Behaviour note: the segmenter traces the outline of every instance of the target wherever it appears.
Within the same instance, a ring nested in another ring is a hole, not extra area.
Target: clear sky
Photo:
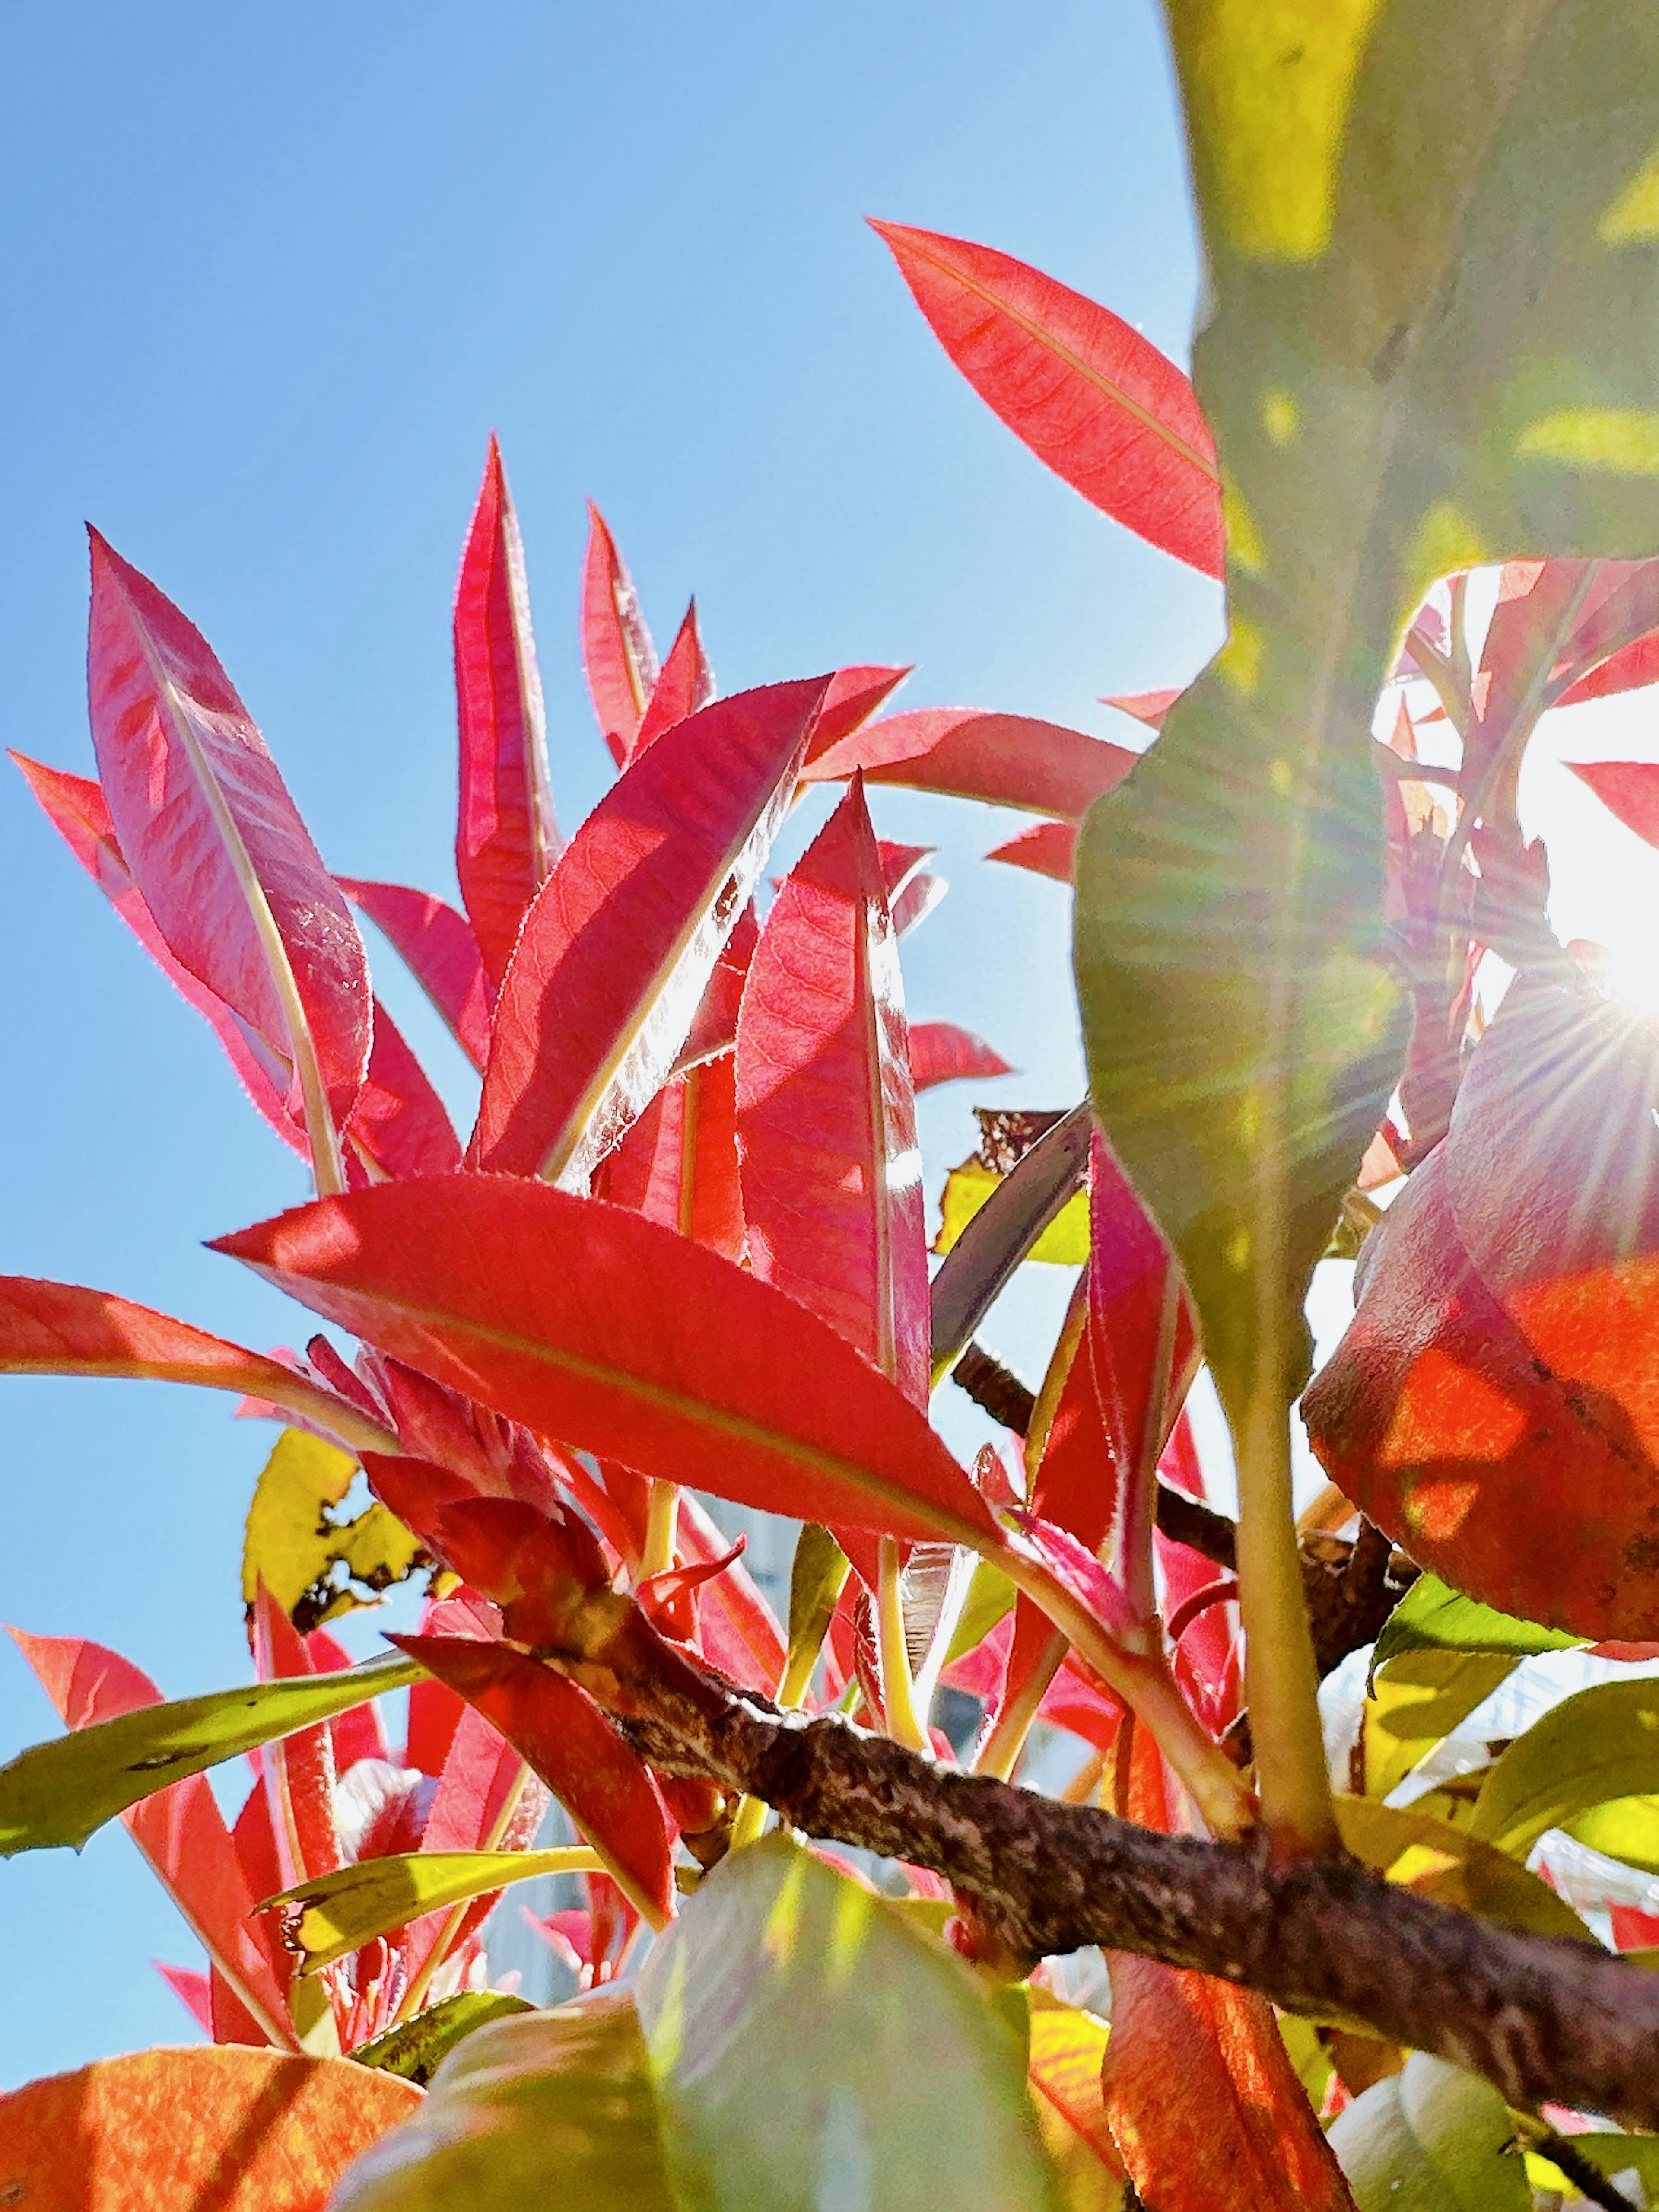
[[[1098,516],[1030,459],[955,375],[861,216],[870,212],[994,243],[1102,300],[1184,359],[1197,270],[1172,93],[1152,0],[849,0],[605,9],[568,0],[370,0],[269,9],[61,3],[0,15],[5,336],[0,342],[0,738],[86,772],[84,518],[177,599],[219,650],[333,866],[453,893],[449,593],[489,428],[499,429],[526,538],[561,815],[577,821],[610,775],[581,685],[574,616],[586,495],[605,509],[664,644],[694,589],[724,690],[863,661],[916,662],[906,703],[979,703],[1127,736],[1097,695],[1185,681],[1218,640],[1219,592]],[[262,1346],[293,1334],[292,1310],[200,1243],[302,1196],[296,1167],[246,1107],[206,1029],[174,999],[57,842],[18,781],[0,781],[0,1269],[96,1283]],[[178,1695],[240,1680],[240,1521],[270,1433],[230,1421],[228,1402],[157,1386],[7,1381],[0,1434],[0,1618],[113,1644]],[[11,1999],[0,2019],[0,2084],[190,2031],[149,1959],[193,1963],[191,1942],[118,1829],[88,1846],[0,1866],[0,1920]],[[939,843],[953,896],[906,947],[912,1012],[967,1020],[1025,1070],[1001,1103],[1063,1105],[1082,1087],[1060,888],[975,861],[1018,821],[955,803],[877,794],[883,834]],[[46,1701],[9,1647],[0,1650],[0,1754],[52,1730]],[[465,1085],[389,955],[371,947],[382,993],[458,1102]],[[990,1090],[927,1102],[929,1184],[972,1146],[969,1105]],[[1619,878],[1589,874],[1573,929],[1607,936],[1606,902],[1651,900],[1653,875],[1624,855]],[[999,1340],[1031,1370],[1054,1285],[1003,1323]],[[1548,807],[1584,806],[1557,770]]]

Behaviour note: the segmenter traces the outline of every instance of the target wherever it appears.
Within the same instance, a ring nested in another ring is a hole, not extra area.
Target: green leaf
[[[1094,1099],[1119,1156],[1176,1248],[1200,1312],[1206,1354],[1234,1425],[1294,1395],[1308,1370],[1304,1295],[1399,1066],[1400,995],[1379,959],[1382,836],[1369,726],[1404,621],[1437,574],[1516,555],[1651,555],[1659,546],[1658,228],[1650,176],[1659,132],[1659,15],[1632,0],[1283,0],[1270,9],[1171,0],[1169,10],[1203,236],[1211,311],[1194,349],[1194,383],[1217,443],[1227,524],[1229,638],[1219,656],[1172,707],[1158,741],[1084,823],[1077,859],[1076,960]]]
[[[1512,1673],[1516,1662],[1502,1655],[1424,1650],[1395,1658],[1376,1670],[1361,1720],[1365,1796],[1383,1798]]]
[[[1421,1573],[1386,1622],[1375,1646],[1372,1672],[1401,1654],[1423,1650],[1508,1655],[1517,1657],[1578,1647],[1584,1640],[1505,1613],[1455,1591],[1431,1573]]]
[[[1595,1807],[1568,1824],[1567,1832],[1584,1845],[1650,1873],[1659,1875],[1659,1795],[1644,1795],[1620,1798]]]
[[[706,1878],[650,1955],[640,1981],[640,2005],[663,2096],[673,2176],[689,2212],[794,2212],[805,2206],[856,2206],[867,2212],[1054,2212],[1054,2185],[1027,2094],[1024,2051],[967,1967],[938,1943],[915,1932],[875,1895],[779,1836],[734,1852]]]
[[[315,1879],[264,1901],[257,1910],[283,1908],[283,1939],[300,1955],[300,1972],[310,1974],[432,1911],[467,1902],[516,1881],[546,1875],[607,1870],[607,1862],[592,1849],[562,1845],[538,1850],[436,1852],[369,1857]]]
[[[519,2013],[478,2027],[442,2061],[419,2112],[378,2143],[350,2169],[330,2202],[330,2212],[529,2212],[535,2207],[586,2212],[686,2212],[666,2178],[659,2108],[632,1997],[607,1990],[550,2011]]]
[[[1013,1607],[1017,1593],[1006,1574],[991,1561],[981,1559],[975,1562],[968,1592],[943,1664],[947,1667],[975,1650]]]
[[[1633,2207],[1638,2199],[1629,2189],[1627,2177],[1633,2172],[1639,2179],[1650,2203],[1659,2192],[1659,2136],[1621,2134],[1610,2131],[1575,2135],[1571,2137],[1571,2148],[1616,2185],[1622,2181]]]
[[[0,1857],[28,1850],[64,1845],[78,1848],[105,1822],[171,1784],[259,1746],[284,1737],[420,1679],[425,1670],[411,1661],[397,1656],[325,1674],[264,1683],[143,1708],[25,1750],[0,1771]]]
[[[1540,1837],[1552,1827],[1565,1827],[1590,1808],[1618,1800],[1659,1792],[1659,1680],[1642,1679],[1600,1685],[1578,1692],[1549,1711],[1501,1755],[1484,1784],[1476,1804],[1470,1832],[1522,1860]]]
[[[1359,2212],[1531,2212],[1532,2198],[1510,2112],[1498,2093],[1486,2083],[1440,2060],[1416,2052],[1408,2057],[1402,2073],[1375,2083],[1332,2122],[1328,2137],[1350,2185]]]
[[[1341,1796],[1335,1802],[1342,1844],[1358,1860],[1389,1878],[1440,1902],[1541,1935],[1595,1942],[1589,1928],[1547,1884],[1491,1844],[1413,1807],[1395,1808],[1365,1798]]]
[[[465,1990],[443,1999],[348,2054],[356,2063],[391,2074],[423,2087],[429,2083],[445,2057],[466,2036],[494,2021],[532,2009],[527,2001],[501,1990]]]

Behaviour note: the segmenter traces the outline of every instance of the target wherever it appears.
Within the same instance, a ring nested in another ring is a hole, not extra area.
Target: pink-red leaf
[[[391,1638],[479,1711],[542,1778],[605,1860],[626,1893],[658,1926],[672,1915],[674,1893],[668,1823],[659,1795],[647,1770],[584,1691],[548,1666],[505,1645],[421,1636]]]
[[[252,721],[206,641],[170,601],[93,532],[88,684],[93,734],[112,823],[127,866],[162,938],[180,963],[222,1000],[290,1069],[314,1138],[325,1109],[337,1129],[347,1119],[368,1067],[372,1018],[366,957],[348,905],[324,865]]]
[[[496,440],[492,434],[483,477],[463,556],[455,599],[453,635],[459,730],[459,796],[456,848],[457,874],[486,970],[497,983],[507,967],[524,913],[558,858],[562,842],[554,813],[546,750],[544,708],[533,640],[521,541]]]
[[[1659,681],[1659,634],[1648,634],[1622,647],[1563,691],[1553,703],[1562,708],[1600,697],[1613,696],[1649,686]]]
[[[344,1862],[333,1810],[336,1775],[332,1735],[325,1721],[267,1744],[262,1751],[263,1773],[283,1887],[289,1887],[335,1870]],[[256,1670],[261,1680],[292,1679],[316,1672],[303,1638],[262,1581],[257,1589],[251,1626]]]
[[[1224,547],[1219,483],[1211,435],[1188,377],[1119,316],[994,248],[878,221],[872,225],[890,248],[915,297],[947,353],[982,398],[1029,448],[1091,502],[1161,549],[1215,578],[1223,574]]]
[[[394,1178],[453,1171],[461,1165],[461,1148],[445,1106],[406,1041],[376,1000],[374,1042],[367,1079],[346,1127],[347,1140],[382,1173]]]
[[[343,878],[336,878],[345,893],[382,932],[407,965],[472,1065],[481,1072],[488,1057],[489,1024],[495,994],[483,963],[475,932],[466,918],[438,897],[406,886]]]
[[[176,960],[166,944],[123,858],[101,786],[95,781],[51,768],[14,751],[10,756],[27,779],[36,799],[75,856],[182,997],[211,1024],[255,1108],[284,1141],[303,1155],[308,1151],[302,1127],[288,1110],[288,1069],[223,1000]]]
[[[309,1419],[349,1446],[395,1453],[398,1441],[355,1406],[306,1375],[167,1316],[97,1290],[27,1278],[0,1276],[0,1372],[146,1378],[185,1382],[252,1395]]]
[[[1659,848],[1659,762],[1603,762],[1566,763],[1623,824],[1650,844]]]
[[[597,1171],[596,1194],[701,1242],[734,1262],[743,1256],[744,1229],[738,1153],[733,1055],[728,1053],[698,1063],[665,1087]]]
[[[1018,1072],[976,1034],[946,1021],[912,1024],[909,1028],[909,1052],[913,1085],[916,1093],[947,1082],[968,1079],[988,1080]]]
[[[1181,694],[1181,688],[1163,688],[1130,695],[1103,695],[1102,701],[1155,731],[1161,729],[1165,716]]]
[[[1041,720],[968,708],[915,709],[876,720],[808,762],[804,781],[840,781],[861,769],[867,782],[895,784],[975,799],[1076,822],[1097,798],[1124,780],[1139,756],[1103,739]]]
[[[659,674],[658,659],[633,584],[601,514],[590,501],[588,508],[590,526],[581,589],[581,641],[585,674],[600,729],[619,768],[625,763]]]
[[[854,732],[881,707],[912,672],[909,666],[855,665],[841,668],[831,677],[809,744],[809,761]]]
[[[265,2039],[281,2047],[292,2045],[284,1979],[247,1916],[263,1893],[250,1888],[205,1775],[186,1778],[125,1810],[120,1817],[145,1858]],[[149,1679],[117,1653],[82,1638],[33,1636],[14,1628],[9,1632],[68,1729],[74,1731],[162,1702],[161,1692]]]
[[[659,674],[624,761],[632,760],[651,745],[664,732],[714,702],[716,682],[702,643],[693,599]]]
[[[751,961],[738,1024],[736,1068],[737,1127],[749,1256],[755,1273],[821,1316],[919,1405],[927,1402],[929,1320],[923,1200],[902,981],[879,852],[858,780],[781,889]]]
[[[718,957],[746,902],[790,798],[823,682],[809,680],[737,695],[676,726],[635,761],[582,824],[528,914],[497,1005],[492,1044],[470,1158],[481,1169],[546,1176],[577,1188],[656,1092],[683,1044]]]
[[[829,1328],[770,1285],[629,1211],[515,1178],[465,1175],[389,1185],[309,1206],[220,1242],[216,1248],[253,1266],[316,1310],[540,1433],[653,1475],[794,1517],[882,1531],[906,1539],[981,1542],[996,1526],[976,1490],[917,1410]]]
[[[1077,837],[1077,825],[1064,822],[1036,823],[990,851],[986,859],[1018,866],[1070,886],[1073,879]]]

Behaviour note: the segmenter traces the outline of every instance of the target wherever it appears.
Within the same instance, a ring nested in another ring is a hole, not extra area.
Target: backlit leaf
[[[1070,886],[1074,876],[1077,835],[1075,824],[1051,822],[1035,824],[989,851],[986,859],[1013,866]]]
[[[1659,1682],[1642,1679],[1600,1684],[1578,1692],[1547,1711],[1504,1751],[1486,1778],[1476,1802],[1471,1833],[1522,1860],[1535,1841],[1550,1828],[1565,1826],[1589,1808],[1617,1799],[1659,1793]]]
[[[1376,2082],[1332,2122],[1328,2138],[1351,2185],[1358,2212],[1531,2212],[1532,2200],[1512,2119],[1500,2094],[1484,2081],[1424,2053],[1412,2053],[1402,2073]]]
[[[1465,1911],[1480,1913],[1537,1934],[1594,1941],[1588,1928],[1548,1884],[1493,1846],[1414,1807],[1390,1807],[1370,1799],[1343,1796],[1336,1800],[1338,1826],[1344,1847],[1362,1863],[1422,1894]]]
[[[900,785],[1078,821],[1098,796],[1123,781],[1138,756],[1103,739],[1032,718],[966,708],[914,709],[867,723],[855,733],[810,758],[802,777],[807,782],[844,780],[860,769],[867,783]]]
[[[772,1287],[689,1241],[623,1210],[509,1177],[468,1175],[386,1186],[293,1212],[216,1246],[256,1267],[312,1308],[541,1433],[651,1474],[768,1510],[905,1537],[982,1543],[995,1524],[968,1478],[915,1407],[826,1326]]]
[[[948,1022],[926,1022],[909,1024],[909,1056],[914,1088],[918,1093],[946,1082],[971,1079],[985,1081],[1018,1072],[978,1036]]]
[[[1612,762],[1567,763],[1620,822],[1650,845],[1659,845],[1659,762]]]
[[[1567,1832],[1579,1843],[1651,1874],[1659,1875],[1659,1794],[1621,1797],[1594,1807],[1567,1824]]]
[[[1498,1612],[1454,1590],[1431,1574],[1420,1575],[1390,1616],[1376,1642],[1372,1660],[1373,1671],[1397,1655],[1416,1650],[1443,1650],[1528,1656],[1544,1651],[1572,1648],[1582,1639]]]
[[[311,1434],[285,1429],[258,1479],[245,1528],[242,1568],[243,1604],[252,1607],[261,1583],[304,1633],[374,1599],[356,1594],[354,1583],[373,1594],[407,1578],[423,1557],[417,1541],[383,1506],[374,1502],[349,1522],[332,1522],[329,1511],[343,1499],[358,1472],[356,1458]]]
[[[1055,2166],[1066,2212],[1118,2212],[1124,2195],[1122,2164],[1107,2124],[1101,2087],[1102,2063],[1109,2031],[1106,2024],[1089,2013],[1065,2004],[1034,1984],[1026,1985],[1030,2003],[1029,2079],[1042,2137]]]
[[[655,683],[626,757],[630,760],[647,749],[667,729],[711,703],[715,696],[715,678],[703,651],[693,600]]]
[[[1376,1671],[1362,1715],[1362,1742],[1365,1795],[1375,1799],[1385,1796],[1511,1674],[1517,1661],[1511,1656],[1426,1650],[1401,1655]]]
[[[975,1155],[971,1156],[948,1173],[940,1197],[940,1225],[930,1249],[939,1256],[950,1253],[959,1241],[965,1228],[1005,1180]],[[1087,1194],[1080,1191],[1070,1197],[1024,1255],[1028,1260],[1051,1264],[1081,1266],[1089,1256]]]
[[[494,1893],[515,1881],[551,1875],[604,1870],[605,1862],[595,1850],[577,1846],[518,1851],[428,1852],[369,1857],[263,1901],[261,1911],[283,1906],[283,1937],[300,1960],[300,1971],[311,1974],[378,1936],[393,1933],[426,1913]]]
[[[264,1744],[309,1728],[370,1698],[407,1686],[424,1671],[410,1659],[386,1657],[346,1670],[286,1680],[268,1681],[134,1711],[21,1752],[0,1771],[0,1857],[27,1850],[81,1844],[106,1821],[167,1785]]]
[[[827,2201],[856,2175],[866,2211],[1054,2212],[1054,2184],[1029,2102],[1022,2045],[963,1964],[861,1886],[778,1836],[733,1853],[698,1886],[670,1934],[654,1947],[640,1982],[640,2005],[660,2088],[672,2174],[689,2212],[781,2212]]]
[[[392,943],[473,1066],[481,1072],[487,1059],[493,992],[471,922],[437,896],[401,885],[339,877],[339,886]]]
[[[357,2045],[350,2054],[355,2063],[381,2070],[422,2087],[426,2087],[449,2051],[467,2035],[493,2021],[533,2009],[525,1999],[500,1990],[467,1990],[438,2002],[366,2044]]]
[[[142,2051],[39,2081],[0,2098],[0,2202],[81,2212],[131,2212],[137,2181],[154,2204],[239,2212],[322,2212],[343,2171],[372,2144],[421,2106],[420,2093],[409,2084],[341,2059],[290,2056],[233,2046]]]
[[[635,761],[579,829],[526,916],[500,996],[471,1157],[479,1167],[585,1186],[592,1168],[654,1096],[684,1042],[720,951],[743,911],[788,803],[823,683],[811,680],[737,695],[680,723]]]
[[[1222,573],[1223,538],[1220,488],[1211,438],[1188,378],[1119,316],[993,248],[889,223],[873,223],[950,356],[987,403],[1030,448],[1090,501],[1155,544],[1214,577]]]
[[[659,673],[658,659],[633,584],[602,515],[589,501],[589,532],[581,589],[581,643],[585,675],[600,728],[619,768],[625,761]]]

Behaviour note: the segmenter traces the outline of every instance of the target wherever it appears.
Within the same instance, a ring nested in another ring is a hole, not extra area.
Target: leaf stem
[[[1049,1638],[1014,1696],[1005,1702],[973,1763],[973,1771],[1006,1781],[1012,1777],[1042,1699],[1064,1660],[1068,1647],[1067,1639],[1057,1632]]]
[[[669,1570],[674,1565],[678,1539],[678,1485],[665,1480],[652,1480],[649,1491],[647,1532],[638,1573],[641,1580]]]
[[[932,1743],[915,1705],[904,1620],[902,1586],[902,1555],[898,1540],[884,1535],[879,1539],[878,1583],[876,1608],[880,1669],[888,1733],[907,1747],[932,1756]]]

